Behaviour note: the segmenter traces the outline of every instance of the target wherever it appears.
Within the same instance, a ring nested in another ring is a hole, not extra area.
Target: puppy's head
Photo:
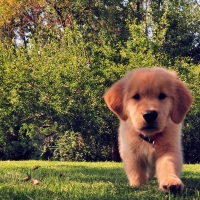
[[[138,132],[146,134],[154,134],[160,132],[165,128],[167,123],[170,119],[177,124],[181,123],[190,107],[192,103],[192,97],[190,92],[184,84],[184,83],[178,80],[176,73],[167,70],[162,68],[140,68],[127,73],[126,76],[117,82],[105,93],[104,98],[109,108],[113,112],[117,115],[119,119],[123,121],[130,120],[133,125],[134,129]]]

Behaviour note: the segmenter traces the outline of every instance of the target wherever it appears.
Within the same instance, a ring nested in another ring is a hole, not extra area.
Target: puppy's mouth
[[[142,126],[141,132],[145,133],[146,134],[152,135],[160,131],[160,128],[158,126],[154,125],[147,125],[143,127]]]
[[[142,130],[152,130],[159,129],[157,127],[153,126],[150,125],[150,126],[143,127]]]

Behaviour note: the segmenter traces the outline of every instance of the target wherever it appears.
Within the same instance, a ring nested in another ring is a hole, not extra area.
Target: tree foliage
[[[172,1],[105,1],[68,1],[64,0],[44,1],[40,0],[30,1],[2,1],[0,3],[0,27],[1,31],[0,58],[0,152],[1,159],[46,159],[95,161],[100,160],[118,160],[119,156],[117,152],[117,134],[118,120],[107,108],[102,98],[103,94],[107,88],[124,75],[127,70],[140,67],[163,66],[176,71],[184,82],[192,89],[195,102],[185,122],[183,133],[183,140],[186,162],[193,162],[199,161],[198,153],[200,149],[198,144],[199,132],[200,73],[198,52],[199,48],[199,8],[195,1],[190,0]]]

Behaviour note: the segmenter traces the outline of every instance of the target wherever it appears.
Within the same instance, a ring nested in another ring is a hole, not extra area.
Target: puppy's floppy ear
[[[125,79],[123,78],[117,82],[112,86],[107,91],[104,95],[103,97],[106,103],[110,110],[118,116],[118,118],[125,121],[128,118],[124,111],[123,100],[124,102],[124,93]]]
[[[173,122],[177,124],[179,124],[183,120],[189,109],[190,108],[193,101],[192,96],[190,90],[186,87],[184,83],[179,80],[177,80],[176,83],[176,87],[175,91],[173,95],[173,108],[171,117]]]

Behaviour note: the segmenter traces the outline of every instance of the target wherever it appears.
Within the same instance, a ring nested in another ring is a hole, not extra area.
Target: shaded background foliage
[[[12,0],[6,1],[0,0],[0,126],[0,158],[17,160],[24,159],[45,159],[87,161],[119,160],[117,141],[117,134],[118,120],[107,108],[102,98],[102,93],[129,70],[140,67],[162,66],[177,71],[182,81],[184,81],[193,92],[194,103],[184,123],[183,136],[184,155],[186,162],[200,162],[199,152],[200,148],[199,144],[200,122],[200,69],[199,65],[200,29],[200,12],[198,2],[193,0],[169,1],[158,0],[154,1],[121,1],[117,0],[107,1],[72,1],[60,0],[46,1],[42,0],[20,1]]]

